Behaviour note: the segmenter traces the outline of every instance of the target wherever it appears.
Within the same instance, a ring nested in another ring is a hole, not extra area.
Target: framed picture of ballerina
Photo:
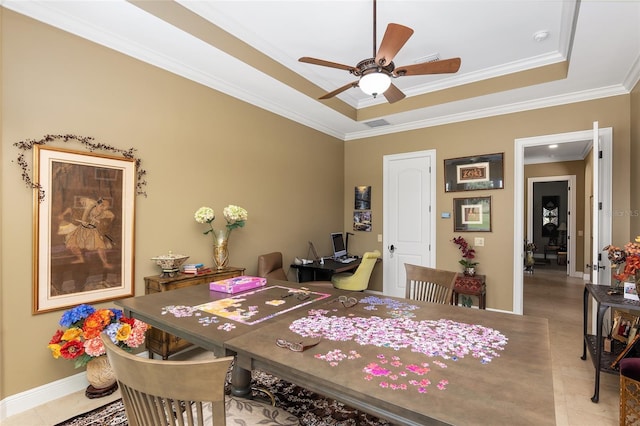
[[[38,189],[34,189],[34,224],[33,313],[41,313],[66,308],[80,304],[103,302],[134,295],[133,277],[135,188],[136,182],[135,160],[40,146],[34,146],[34,179],[45,196],[39,196]]]

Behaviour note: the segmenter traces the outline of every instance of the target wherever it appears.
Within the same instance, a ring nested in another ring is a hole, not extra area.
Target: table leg
[[[251,371],[238,366],[237,363],[233,366],[232,371],[231,384],[232,388],[231,392],[234,396],[246,398],[250,398],[252,393],[250,384],[251,380]]]
[[[601,356],[602,346],[602,325],[604,314],[607,310],[609,306],[604,306],[598,302],[597,307],[597,329],[596,333],[595,364],[595,385],[594,394],[592,398],[591,397],[592,402],[597,403],[599,400],[599,393],[600,371]]]
[[[587,347],[586,338],[587,334],[588,312],[588,291],[585,285],[583,297],[583,353],[581,357],[582,361],[587,359]]]

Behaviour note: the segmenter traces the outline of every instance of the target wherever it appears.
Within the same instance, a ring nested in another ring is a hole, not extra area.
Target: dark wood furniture
[[[150,294],[174,290],[181,288],[204,284],[219,280],[240,276],[244,273],[245,268],[230,267],[220,270],[214,270],[210,273],[195,275],[181,273],[174,277],[164,277],[161,275],[145,277],[145,294]],[[153,358],[154,353],[159,355],[166,360],[169,356],[178,352],[192,345],[187,341],[158,329],[153,328],[147,331],[146,342],[146,346],[149,352],[149,357]]]
[[[343,263],[330,259],[324,259],[323,264],[318,261],[304,265],[291,264],[290,267],[297,270],[297,280],[299,283],[313,281],[330,281],[333,274],[355,270],[361,264],[361,257],[349,263]]]
[[[557,264],[560,265],[566,265],[567,263],[567,251],[558,251],[557,254]]]
[[[545,245],[544,248],[544,258],[545,264],[547,261],[547,254],[556,254],[556,256],[559,250],[560,252],[561,247],[557,245]]]
[[[156,327],[186,339],[221,356],[235,353],[236,363],[231,376],[235,395],[242,395],[240,386],[248,386],[252,369],[261,369],[398,425],[491,424],[499,417],[504,424],[533,425],[555,425],[554,397],[547,319],[521,316],[483,310],[469,309],[392,297],[384,297],[338,290],[331,288],[317,290],[332,296],[251,325],[220,319],[235,326],[226,330],[202,324],[197,316],[179,317],[161,314],[164,306],[169,305],[195,306],[227,295],[208,291],[205,286],[192,286],[169,292],[148,295],[116,301],[129,314]],[[297,320],[317,322],[309,317],[313,313],[333,317],[337,320],[375,321],[400,322],[404,327],[414,323],[447,322],[447,331],[466,324],[487,327],[503,334],[508,340],[500,356],[486,362],[469,354],[450,358],[437,355],[429,356],[406,347],[393,348],[385,344],[362,344],[355,340],[370,331],[383,328],[365,328],[345,339],[322,338],[316,346],[299,353],[276,345],[276,339],[307,343],[311,340],[291,331],[290,326]],[[417,380],[427,379],[431,381],[427,393],[420,393],[411,385],[405,390],[386,388],[379,384],[384,378],[376,375],[374,380],[366,380],[364,368],[371,368],[371,362],[393,370],[407,365],[407,373],[420,366],[429,366]],[[344,358],[333,365],[319,356],[338,353],[346,355],[357,353],[358,357]],[[340,294],[358,298],[358,303],[345,305],[336,299]],[[294,289],[300,287],[295,283],[269,280],[267,286],[276,285]],[[249,294],[246,298],[251,305],[259,306],[266,301]],[[411,316],[397,317],[402,311]],[[381,363],[381,358],[389,360],[389,364]],[[521,392],[526,382],[528,392]],[[294,299],[286,298],[288,304]]]
[[[588,350],[595,369],[595,381],[594,394],[591,399],[596,404],[599,400],[599,395],[600,373],[604,372],[612,374],[619,374],[618,370],[611,368],[612,364],[623,350],[625,345],[614,339],[612,346],[612,353],[603,353],[603,337],[602,333],[603,321],[605,313],[609,308],[618,308],[636,310],[640,310],[640,302],[630,299],[624,298],[623,294],[615,295],[608,294],[611,288],[607,285],[602,285],[586,284],[583,296],[583,353],[580,359],[587,360],[587,350]],[[589,311],[589,295],[595,299],[596,325],[595,335],[588,333]]]
[[[454,286],[453,297],[454,305],[458,305],[458,296],[461,295],[477,296],[479,301],[479,309],[486,309],[486,286],[485,275],[477,274],[473,276],[469,276],[461,274],[458,274]]]

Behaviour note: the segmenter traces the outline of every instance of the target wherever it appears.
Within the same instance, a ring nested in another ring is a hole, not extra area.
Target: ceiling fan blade
[[[459,70],[461,62],[461,58],[450,58],[452,59],[441,60],[430,62],[421,63],[413,65],[397,67],[394,71],[394,74],[401,76],[422,75],[431,74],[454,73]]]
[[[383,94],[389,103],[394,103],[403,99],[407,96],[392,83],[389,87]]]
[[[388,24],[388,25],[380,46],[375,58],[375,62],[380,65],[384,66],[389,64],[411,36],[414,32],[411,28],[401,25],[393,23]]]
[[[309,57],[303,57],[299,58],[300,63],[301,62],[307,63],[334,68],[341,69],[349,71],[355,70],[354,66],[345,65],[338,63],[328,61]]]
[[[318,99],[328,99],[333,97],[351,88],[357,87],[358,85],[358,81],[354,81],[354,82],[349,83],[333,91],[328,93]]]

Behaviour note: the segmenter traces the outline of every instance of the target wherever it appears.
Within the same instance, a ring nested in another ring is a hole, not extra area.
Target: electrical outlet
[[[383,241],[382,236],[382,234],[378,234],[377,238],[378,242],[382,242]]]
[[[474,241],[474,245],[478,247],[480,247],[484,246],[484,238],[482,237],[475,237]]]

